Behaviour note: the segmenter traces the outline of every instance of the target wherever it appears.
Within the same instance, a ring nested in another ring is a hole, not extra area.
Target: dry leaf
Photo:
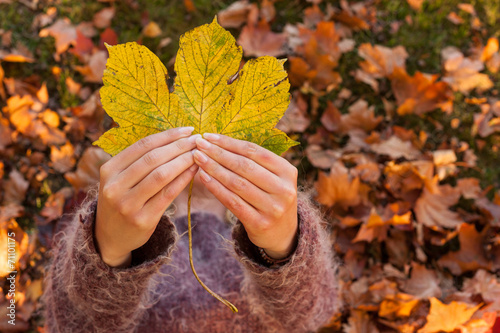
[[[101,165],[111,158],[109,155],[101,149],[97,147],[89,147],[84,152],[78,162],[76,172],[67,172],[64,176],[69,183],[74,187],[76,191],[81,190],[86,191],[93,186],[99,181],[99,172]]]
[[[97,13],[94,15],[93,22],[94,26],[100,29],[103,29],[109,27],[113,18],[115,14],[115,8],[113,7],[109,7],[101,10]]]
[[[151,21],[143,28],[142,33],[143,35],[150,38],[154,38],[160,36],[162,33],[162,31],[158,25],[158,24],[152,21]]]
[[[58,19],[54,24],[47,28],[42,29],[39,33],[39,37],[46,37],[50,35],[55,38],[56,42],[56,53],[60,54],[66,51],[70,45],[74,45],[76,43],[77,35],[76,29],[71,23],[69,19],[65,18],[63,19]]]
[[[319,173],[318,181],[315,184],[318,195],[315,199],[320,203],[327,206],[332,206],[336,204],[346,207],[358,205],[361,201],[361,198],[359,192],[360,184],[358,176],[352,179],[351,178],[347,170],[341,162],[336,162],[332,165],[329,176],[322,172]]]
[[[417,71],[413,77],[409,76],[403,68],[396,67],[390,77],[392,86],[398,106],[397,112],[401,115],[410,114],[414,113],[420,115],[434,110],[440,108],[444,110],[448,108],[452,97],[451,92],[448,86],[445,82],[436,82],[438,75],[427,75]]]
[[[430,299],[431,305],[426,325],[417,332],[420,333],[433,333],[441,331],[448,332],[452,332],[460,326],[468,321],[472,316],[481,306],[481,304],[474,306],[460,302],[452,302],[449,304],[444,304],[434,297]]]

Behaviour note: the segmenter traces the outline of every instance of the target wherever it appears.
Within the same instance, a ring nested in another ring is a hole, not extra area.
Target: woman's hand
[[[113,267],[125,267],[131,264],[131,251],[138,248],[147,242],[153,233],[164,211],[193,178],[198,169],[193,159],[192,151],[196,146],[195,139],[201,135],[188,136],[194,131],[192,127],[172,129],[146,137],[128,147],[105,163],[100,170],[100,179],[95,230],[95,235],[100,254],[105,263]]]
[[[295,244],[298,226],[297,215],[297,169],[285,159],[253,143],[235,139],[223,135],[205,133],[202,137],[196,139],[197,148],[194,152],[195,163],[200,167],[200,178],[211,193],[241,221],[252,243],[264,249],[269,256],[276,259],[284,258],[292,251]]]

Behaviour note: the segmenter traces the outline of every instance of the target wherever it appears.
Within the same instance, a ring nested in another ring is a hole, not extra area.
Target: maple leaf
[[[103,108],[121,126],[104,133],[95,143],[113,156],[143,137],[175,127],[194,126],[193,134],[206,132],[223,134],[235,138],[253,142],[274,152],[280,154],[298,143],[289,139],[286,134],[274,127],[287,109],[289,102],[289,85],[283,65],[284,61],[268,56],[249,60],[239,72],[242,55],[242,48],[237,46],[231,34],[220,26],[215,18],[212,23],[194,29],[181,36],[175,64],[176,75],[172,94],[166,84],[167,70],[157,57],[145,47],[135,43],[107,46],[110,56],[107,62],[103,78],[104,85],[100,91]],[[192,251],[190,250],[190,262],[193,273],[204,289],[234,312],[238,311],[235,306],[210,290],[201,280],[194,269]],[[190,214],[193,179],[189,187],[188,202],[188,232],[190,249],[192,245],[191,218]]]
[[[481,306],[481,304],[470,308],[469,309],[468,304],[454,301],[447,305],[442,303],[437,298],[430,298],[431,306],[426,325],[417,332],[420,333],[427,333],[443,331],[448,332],[453,332],[460,325],[465,324]]]
[[[101,98],[104,109],[120,126],[105,133],[94,143],[110,154],[114,155],[143,137],[175,127],[191,126],[195,128],[193,134],[207,132],[218,133],[253,142],[279,154],[298,143],[289,139],[285,134],[274,127],[289,105],[289,85],[283,65],[284,61],[268,56],[248,61],[238,73],[242,52],[241,47],[236,46],[234,38],[214,20],[212,23],[194,29],[181,36],[180,46],[175,65],[176,76],[173,94],[170,93],[166,82],[167,70],[158,58],[145,47],[134,43],[120,44],[116,46],[107,46],[110,55],[103,78],[104,85],[101,89]]]

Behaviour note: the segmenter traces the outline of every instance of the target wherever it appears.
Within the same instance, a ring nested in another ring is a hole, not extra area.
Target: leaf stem
[[[197,280],[203,288],[215,298],[230,308],[234,313],[238,313],[238,309],[234,305],[217,294],[207,287],[201,280],[197,274],[193,264],[192,245],[191,215],[190,212],[191,204],[191,200],[192,190],[194,182],[194,177],[191,181],[188,194],[188,208],[187,212],[188,218],[188,228],[189,250],[189,258],[191,269],[193,273]]]

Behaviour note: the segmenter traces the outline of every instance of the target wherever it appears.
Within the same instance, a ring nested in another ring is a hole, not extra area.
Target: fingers
[[[139,208],[143,206],[150,198],[154,196],[182,173],[194,165],[193,155],[191,152],[187,152],[180,155],[169,162],[161,165],[152,171],[142,180],[135,186],[129,190],[127,197],[132,198],[129,204],[132,206],[138,205]]]
[[[197,150],[194,153],[195,162],[201,166],[200,176],[205,184],[210,178],[214,178],[227,189],[236,194],[257,210],[267,214],[272,206],[268,204],[272,199],[270,195],[259,188],[246,179],[227,169],[203,153]]]
[[[198,170],[198,167],[195,163],[192,167],[184,171],[171,182],[166,186],[165,186],[157,193],[146,202],[141,212],[142,215],[146,218],[150,216],[154,216],[159,213],[163,213],[170,204],[183,190],[189,183],[193,178]]]
[[[235,139],[221,134],[204,133],[203,138],[224,149],[246,157],[254,161],[266,169],[278,175],[282,174],[284,170],[289,169],[291,165],[285,159],[254,143],[242,140]]]
[[[108,162],[103,165],[101,172],[105,175],[107,170],[111,171],[114,173],[122,171],[128,167],[147,152],[159,147],[166,145],[180,138],[189,136],[193,132],[194,128],[192,127],[181,127],[171,129],[148,136],[136,142],[119,153]]]
[[[196,141],[198,148],[201,150],[213,160],[227,169],[246,179],[267,193],[273,193],[280,190],[280,186],[282,182],[278,176],[251,159],[246,157],[222,148],[199,137]],[[212,162],[209,166],[215,165]]]
[[[120,173],[117,178],[116,181],[120,183],[124,189],[130,189],[136,185],[154,170],[160,166],[189,151],[195,148],[196,144],[195,142],[196,138],[201,136],[198,134],[187,138],[179,139],[168,144],[151,150],[147,152],[141,157]]]
[[[210,192],[226,207],[239,219],[251,225],[258,225],[260,219],[260,215],[258,211],[239,196],[224,186],[216,179],[207,174],[202,168],[199,171],[201,179]]]

